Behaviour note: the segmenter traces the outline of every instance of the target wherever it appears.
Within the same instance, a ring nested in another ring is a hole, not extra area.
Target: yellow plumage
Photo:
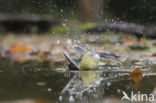
[[[91,55],[90,53],[86,53],[84,54],[83,54],[80,64],[80,69],[85,70],[86,69],[87,70],[95,68],[97,68],[98,64],[98,63],[100,59],[98,55]]]

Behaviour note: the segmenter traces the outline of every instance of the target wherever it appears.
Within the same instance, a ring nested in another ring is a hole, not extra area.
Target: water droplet
[[[72,40],[70,39],[68,39],[67,42],[68,44],[72,44]]]
[[[60,9],[61,12],[63,12],[63,9]]]
[[[62,26],[66,26],[65,22],[64,24],[63,22]]]
[[[60,40],[57,40],[56,43],[59,44],[60,44]]]
[[[120,93],[122,91],[119,89],[117,89],[117,92]]]
[[[103,21],[107,22],[109,20],[106,19]]]
[[[59,101],[62,101],[62,96],[59,96]]]
[[[98,59],[100,59],[100,56],[97,54],[95,54],[94,57]]]
[[[66,23],[68,20],[69,19],[65,19]]]
[[[50,88],[48,88],[48,91],[51,92],[53,90]]]
[[[54,5],[54,7],[57,7],[57,5]]]
[[[37,82],[36,84],[39,86],[45,86],[47,84],[44,82]]]
[[[111,83],[109,82],[108,81],[107,86],[111,86]]]
[[[70,102],[74,102],[75,101],[73,96],[70,96],[69,99]]]

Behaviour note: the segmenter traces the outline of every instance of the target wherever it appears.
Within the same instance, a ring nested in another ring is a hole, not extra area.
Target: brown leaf
[[[137,41],[128,36],[125,37],[124,37],[122,41],[125,43],[135,43]]]
[[[153,53],[152,56],[155,57],[156,57],[156,53]]]
[[[15,58],[14,62],[15,61],[21,63],[28,61],[28,58],[23,58],[25,57],[21,58]]]
[[[50,52],[48,51],[40,51],[38,55],[38,61],[43,62],[49,62],[50,60],[49,55],[50,57]]]
[[[14,45],[16,46],[12,46],[9,50],[11,53],[15,53],[26,52],[30,52],[31,49],[27,46],[25,45]]]
[[[130,72],[129,76],[134,82],[139,83],[142,79],[142,72],[140,68],[136,68],[131,72]]]

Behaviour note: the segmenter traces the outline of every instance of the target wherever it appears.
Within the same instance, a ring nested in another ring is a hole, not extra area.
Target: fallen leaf
[[[153,53],[152,56],[155,57],[156,57],[156,53]]]
[[[131,72],[130,72],[129,76],[134,82],[139,83],[142,79],[142,72],[140,68],[136,68]]]
[[[137,41],[128,36],[125,37],[124,37],[122,41],[125,43],[135,43]]]
[[[8,50],[12,53],[16,53],[25,52],[30,52],[31,49],[27,46],[25,45],[15,45],[17,46],[13,46]]]
[[[50,60],[49,56],[50,56],[51,53],[48,51],[40,51],[38,55],[38,61],[43,62],[49,62]]]
[[[28,58],[16,58],[14,61],[21,63],[28,61]]]

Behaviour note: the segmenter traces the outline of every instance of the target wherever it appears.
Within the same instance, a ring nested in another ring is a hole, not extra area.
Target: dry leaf
[[[49,62],[50,60],[49,56],[50,56],[51,53],[48,51],[40,51],[38,55],[38,61],[43,62]]]
[[[28,58],[23,58],[25,57],[21,58],[15,58],[14,62],[15,61],[21,63],[28,61]]]
[[[155,57],[156,57],[156,53],[153,53],[152,56]]]
[[[12,53],[16,53],[25,52],[30,52],[31,49],[27,46],[25,45],[15,45],[17,46],[13,46],[8,50]]]
[[[125,37],[124,37],[122,41],[125,43],[135,43],[137,41],[128,36]]]
[[[129,76],[132,80],[133,79],[134,82],[139,83],[142,79],[142,70],[141,72],[140,68],[136,68],[131,72],[130,72]]]

